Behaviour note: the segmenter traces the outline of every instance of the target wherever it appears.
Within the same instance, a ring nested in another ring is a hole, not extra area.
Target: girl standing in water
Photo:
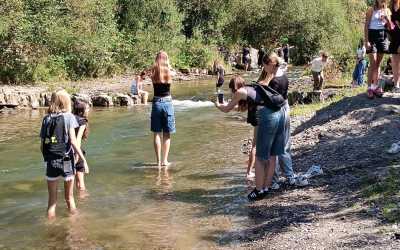
[[[84,168],[89,169],[86,160],[76,140],[75,129],[79,127],[74,116],[71,112],[71,100],[69,94],[64,90],[59,90],[52,94],[48,113],[43,120],[40,134],[41,140],[41,150],[45,163],[49,197],[48,202],[47,215],[49,219],[55,218],[56,214],[57,191],[59,178],[64,178],[64,195],[70,213],[74,213],[76,210],[73,191],[74,183],[74,159],[73,150],[77,153],[83,163]]]
[[[89,132],[88,116],[89,110],[89,105],[85,102],[77,100],[74,104],[73,112],[79,127],[75,129],[78,147],[82,150],[83,154],[87,154],[82,148],[82,140],[87,140]],[[75,178],[76,176],[76,184],[77,190],[82,192],[86,191],[84,179],[84,174],[89,172],[89,169],[85,169],[84,163],[80,157],[77,154],[75,155],[76,163],[75,167],[76,171]]]
[[[383,93],[382,88],[378,84],[378,80],[380,72],[380,65],[382,60],[385,53],[388,53],[389,47],[389,43],[387,30],[391,24],[391,12],[389,8],[387,8],[387,0],[375,0],[374,6],[368,9],[366,15],[365,28],[364,26],[365,45],[367,53],[369,56],[370,67],[368,69],[368,89],[367,94],[370,99],[374,98],[374,96],[381,97]]]
[[[170,147],[170,134],[176,132],[175,123],[174,106],[173,108],[171,93],[170,89],[172,81],[172,74],[168,56],[166,52],[160,51],[157,55],[152,70],[151,80],[153,84],[154,94],[152,105],[151,118],[151,130],[154,134],[154,148],[157,160],[157,164],[159,167],[163,166],[167,167],[169,165],[168,158]]]

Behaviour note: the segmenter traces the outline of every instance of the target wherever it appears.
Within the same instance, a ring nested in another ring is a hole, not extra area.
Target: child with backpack
[[[79,126],[74,116],[71,112],[71,99],[68,93],[64,90],[58,90],[52,94],[48,113],[43,120],[40,134],[41,140],[41,150],[45,162],[46,170],[46,176],[49,196],[48,201],[47,215],[49,219],[55,218],[56,214],[57,191],[58,185],[58,179],[63,178],[64,182],[64,193],[69,212],[73,214],[76,210],[73,192],[75,171],[74,164],[74,150],[83,162],[84,169],[88,169],[86,160],[76,140],[75,129]]]
[[[88,121],[89,105],[85,102],[78,100],[76,100],[74,104],[73,113],[79,126],[75,130],[77,140],[77,144],[79,148],[80,148],[84,155],[86,155],[86,151],[82,149],[82,140],[87,140],[89,132]],[[84,163],[77,153],[75,157],[76,162],[75,166],[76,172],[75,176],[76,178],[76,184],[77,190],[82,192],[86,191],[84,180],[84,174],[90,170],[85,169]]]

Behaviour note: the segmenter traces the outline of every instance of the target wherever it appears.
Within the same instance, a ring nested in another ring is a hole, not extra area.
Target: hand
[[[367,50],[370,49],[371,45],[370,42],[366,41],[368,42],[364,42],[366,43],[364,44]]]
[[[85,159],[83,163],[84,165],[84,170],[85,174],[89,174],[89,168],[87,163]]]

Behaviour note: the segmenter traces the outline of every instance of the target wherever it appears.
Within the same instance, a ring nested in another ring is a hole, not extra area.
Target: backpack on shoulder
[[[285,104],[285,100],[283,96],[278,92],[272,88],[268,86],[264,86],[254,82],[253,86],[258,94],[262,97],[262,103],[259,104],[269,108],[276,111],[280,110]]]
[[[47,119],[44,123],[44,130],[43,157],[45,161],[48,161],[61,159],[65,159],[68,155],[70,151],[70,146],[65,142],[67,137],[66,133],[64,116],[60,114],[61,115],[50,115],[45,119]]]

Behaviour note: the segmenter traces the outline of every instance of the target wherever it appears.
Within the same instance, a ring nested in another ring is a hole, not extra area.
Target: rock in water
[[[124,94],[120,94],[120,93],[116,95],[114,99],[115,105],[122,106],[132,106],[134,103],[133,99],[129,96]]]
[[[77,101],[81,101],[86,103],[90,105],[91,106],[93,106],[92,100],[89,95],[83,94],[73,94],[71,98],[73,102]]]
[[[114,106],[114,104],[112,99],[113,98],[105,94],[99,94],[101,95],[94,96],[92,99],[93,106],[106,107]]]

